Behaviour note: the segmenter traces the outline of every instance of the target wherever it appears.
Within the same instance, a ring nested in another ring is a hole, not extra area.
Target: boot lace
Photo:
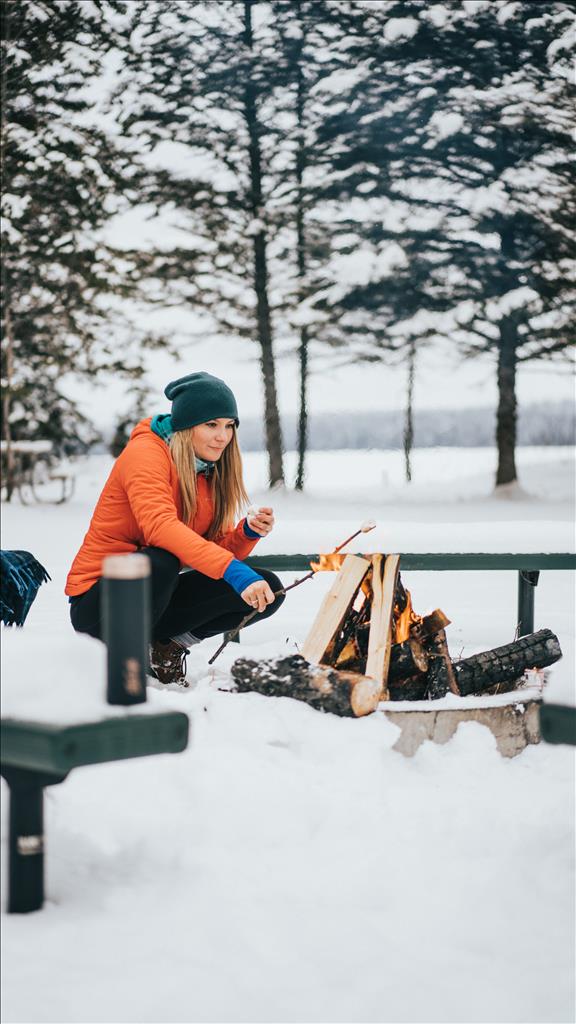
[[[182,653],[180,657],[180,669],[181,677],[182,681],[180,685],[187,687],[190,684],[186,681],[187,663],[187,658],[190,652],[189,648],[183,648]]]

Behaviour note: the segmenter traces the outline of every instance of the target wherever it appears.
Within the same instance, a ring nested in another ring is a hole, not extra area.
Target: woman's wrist
[[[262,535],[254,530],[249,526],[247,517],[243,521],[243,531],[246,537],[250,539],[261,539]]]
[[[258,581],[262,581],[263,578],[243,562],[237,559],[233,559],[223,574],[223,578],[238,594],[242,594],[245,589],[253,583]]]

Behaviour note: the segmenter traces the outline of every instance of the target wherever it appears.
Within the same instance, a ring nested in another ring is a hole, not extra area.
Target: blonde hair
[[[213,540],[232,528],[236,519],[249,503],[243,480],[241,455],[235,429],[231,439],[211,473],[212,497],[214,505],[214,517],[206,535],[207,539]],[[169,447],[178,475],[182,508],[182,521],[187,524],[193,519],[197,506],[197,487],[196,483],[195,454],[192,438],[192,427],[174,433],[170,440]]]

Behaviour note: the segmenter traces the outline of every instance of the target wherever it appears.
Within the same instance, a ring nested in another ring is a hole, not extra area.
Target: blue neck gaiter
[[[170,414],[160,414],[153,417],[151,423],[151,430],[160,437],[168,444],[174,433]],[[210,475],[216,463],[207,461],[196,457],[195,462],[196,473],[201,474]]]

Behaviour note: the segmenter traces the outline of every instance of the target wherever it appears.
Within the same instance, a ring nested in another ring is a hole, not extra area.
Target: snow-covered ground
[[[293,701],[227,693],[230,665],[239,652],[259,657],[297,648],[332,578],[323,573],[288,597],[280,614],[245,633],[240,649],[230,644],[210,671],[214,640],[191,650],[189,690],[149,688],[150,708],[183,710],[191,716],[191,744],[185,753],[79,769],[46,793],[47,901],[40,914],[3,916],[3,1020],[9,1022],[527,1022],[565,1022],[574,1018],[574,755],[572,749],[540,744],[507,761],[498,754],[492,734],[476,723],[465,723],[446,747],[425,743],[411,760],[391,750],[399,731],[379,713],[362,720],[337,719]],[[520,488],[498,499],[490,493],[496,454],[488,449],[416,451],[412,486],[404,485],[400,453],[311,453],[308,492],[266,494],[264,456],[253,452],[245,458],[251,498],[274,503],[279,524],[259,552],[330,550],[369,517],[378,520],[378,530],[354,542],[352,550],[539,551],[574,550],[574,464],[567,449],[519,449]],[[104,703],[104,650],[98,642],[73,634],[61,590],[111,461],[96,455],[76,466],[77,490],[70,504],[4,507],[2,547],[32,549],[54,579],[42,587],[23,631],[3,630],[3,714],[56,721],[88,720],[113,712]],[[453,654],[470,654],[512,639],[516,622],[516,574],[512,572],[404,573],[419,613],[440,605],[453,620],[447,634]],[[536,593],[536,627],[549,626],[559,637],[565,656],[551,671],[545,699],[574,703],[574,575],[569,572],[543,572]],[[5,911],[7,860],[3,857],[2,906]],[[8,801],[4,799],[3,839],[6,843]]]

